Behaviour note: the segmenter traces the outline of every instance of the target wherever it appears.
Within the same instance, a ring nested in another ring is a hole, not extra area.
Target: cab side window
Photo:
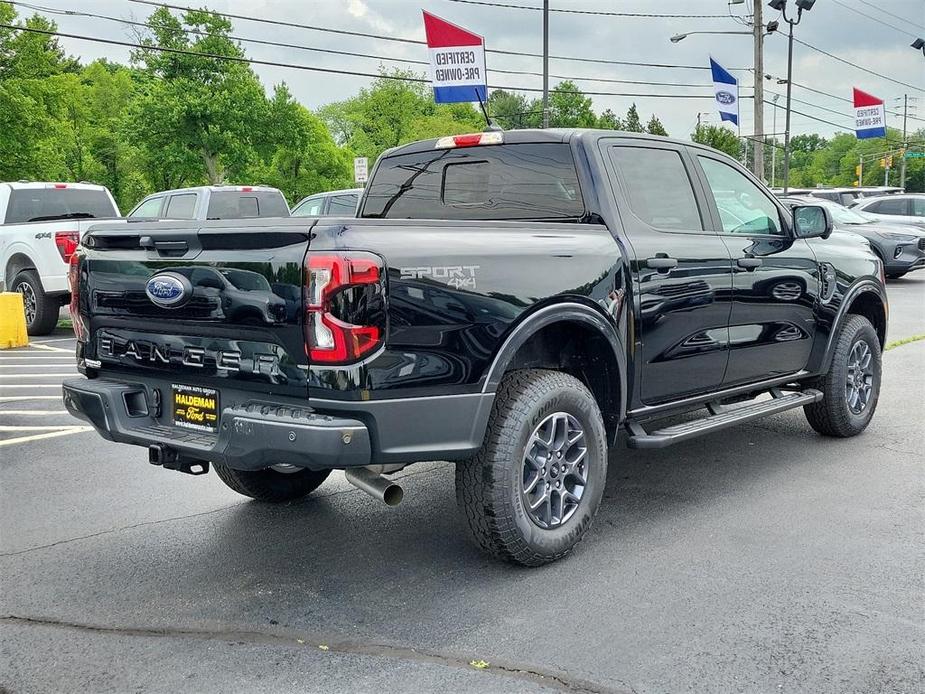
[[[159,217],[163,200],[163,197],[156,197],[145,200],[134,209],[128,216],[132,218],[136,217],[147,218],[154,218]]]
[[[195,193],[172,195],[169,200],[167,206],[164,216],[169,219],[178,219],[185,220],[194,218],[196,199],[197,197]]]
[[[907,200],[900,198],[887,198],[873,204],[867,210],[878,214],[889,215],[907,215]]]
[[[780,235],[784,233],[778,208],[759,187],[743,174],[730,165],[705,156],[697,156],[709,184],[709,188],[719,212],[723,229],[726,233],[750,235]]]
[[[311,217],[321,215],[324,202],[324,197],[317,197],[315,198],[309,198],[305,200],[294,209],[292,210],[291,215],[301,217]]]

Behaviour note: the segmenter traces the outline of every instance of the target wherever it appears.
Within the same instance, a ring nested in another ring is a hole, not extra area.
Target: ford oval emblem
[[[735,95],[727,91],[716,91],[716,101],[724,105],[730,105],[735,103],[736,99]]]
[[[173,273],[161,273],[150,277],[145,286],[145,292],[154,304],[166,308],[177,307],[186,301],[192,293],[192,287],[188,279],[181,275]]]

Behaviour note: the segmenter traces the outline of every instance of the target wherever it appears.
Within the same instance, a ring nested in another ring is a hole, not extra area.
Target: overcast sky
[[[794,82],[849,98],[854,85],[885,99],[889,106],[905,93],[919,98],[910,129],[925,126],[925,56],[909,47],[914,38],[925,35],[925,0],[819,0],[795,30],[799,39],[873,71],[916,87],[910,88],[844,64],[797,44],[794,53]],[[722,15],[718,18],[642,18],[550,13],[550,54],[555,55],[641,62],[707,66],[710,53],[727,68],[752,68],[754,43],[747,35],[693,35],[674,45],[668,38],[684,31],[746,31],[727,14],[742,16],[751,11],[751,2],[729,5],[726,0],[551,0],[552,8],[672,14]],[[389,36],[423,39],[422,8],[484,36],[487,48],[538,53],[542,51],[542,13],[520,9],[480,6],[445,0],[203,0],[187,4],[254,17]],[[705,95],[703,99],[639,98],[616,96],[593,96],[596,112],[609,108],[622,115],[634,100],[644,120],[654,111],[672,136],[688,137],[701,111],[706,121],[716,123],[711,88],[654,86],[595,82],[599,78],[710,85],[708,70],[651,68],[550,60],[550,74],[572,77],[586,91]],[[233,19],[236,36],[416,60],[427,60],[425,47]],[[267,87],[285,80],[298,100],[311,108],[352,96],[371,79],[257,65],[255,70]],[[828,136],[839,129],[808,117],[812,116],[853,128],[852,104],[794,87],[794,101],[793,122],[792,133],[818,132]],[[243,43],[249,58],[376,73],[380,64],[391,67],[403,64]],[[154,8],[121,0],[31,0],[32,4],[142,21]],[[489,83],[506,87],[541,88],[540,76],[497,74],[493,68],[541,73],[541,59],[488,53]],[[122,40],[131,39],[131,29],[118,23],[92,18],[54,15],[61,31]],[[64,38],[67,51],[87,61],[101,57],[128,62],[128,49]],[[783,31],[765,41],[765,73],[786,76],[786,37]],[[751,100],[742,99],[742,134],[752,131],[753,117]],[[737,70],[743,96],[751,94],[752,73]],[[498,0],[510,4],[539,7],[541,0]],[[772,106],[765,109],[765,132],[773,132]],[[766,81],[766,89],[783,94],[785,86]],[[765,22],[781,17],[765,5]],[[890,126],[901,127],[901,117],[887,116]],[[777,116],[777,132],[784,131],[782,109]],[[184,0],[171,0],[172,4],[185,5]],[[32,12],[17,6],[20,14]]]

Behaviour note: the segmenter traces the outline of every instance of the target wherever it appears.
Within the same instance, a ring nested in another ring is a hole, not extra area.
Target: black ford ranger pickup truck
[[[801,406],[811,426],[823,435],[845,437],[862,433],[877,408],[888,309],[881,263],[862,238],[832,233],[832,220],[825,208],[809,205],[787,209],[741,165],[712,149],[664,138],[597,130],[524,131],[453,136],[401,146],[379,157],[356,218],[307,218],[97,225],[87,233],[70,266],[78,365],[85,377],[64,382],[67,410],[91,423],[105,439],[147,447],[151,464],[195,474],[214,469],[229,488],[258,500],[281,503],[308,495],[334,470],[344,470],[348,481],[391,505],[399,502],[403,491],[387,476],[416,461],[455,460],[457,502],[476,544],[499,557],[534,566],[563,557],[586,533],[603,495],[610,447],[658,448]]]

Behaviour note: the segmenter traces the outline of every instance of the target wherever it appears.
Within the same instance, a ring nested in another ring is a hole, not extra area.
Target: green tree
[[[413,71],[396,71],[384,74],[353,98],[328,105],[319,110],[319,114],[330,129],[337,143],[346,146],[357,154],[374,160],[386,149],[414,140],[482,130],[485,125],[483,116],[470,104],[435,104],[429,87],[425,83],[410,80],[419,78]]]
[[[549,93],[550,127],[575,128],[581,128],[594,127],[598,120],[592,109],[592,99],[584,95],[574,82],[566,80],[557,84]]]
[[[182,49],[194,55],[176,54],[140,49],[133,54],[133,62],[143,70],[140,98],[134,103],[128,122],[130,130],[139,142],[143,163],[151,180],[164,184],[181,184],[204,180],[211,184],[221,183],[228,177],[237,177],[258,162],[256,146],[260,133],[259,126],[266,121],[268,104],[262,85],[247,63],[211,58],[203,54],[219,55],[234,59],[244,57],[241,46],[227,37],[232,27],[227,18],[205,11],[189,11],[178,20],[165,8],[159,8],[147,20],[149,34],[141,41],[146,45],[157,45]],[[187,28],[199,32],[194,40],[185,32]]]
[[[694,142],[707,145],[725,153],[737,159],[740,153],[740,142],[738,137],[735,132],[727,128],[720,126],[705,124],[700,124],[691,135],[691,140]]]
[[[640,119],[636,105],[634,102],[628,110],[623,124],[624,126],[624,130],[628,132],[637,132],[641,133],[645,131]]]
[[[598,118],[597,127],[603,129],[620,130],[624,130],[624,123],[611,109],[607,109]]]
[[[661,122],[656,115],[653,114],[648,122],[646,128],[646,132],[653,135],[658,135],[667,137],[668,133]]]
[[[531,113],[532,106],[522,94],[496,89],[491,92],[486,104],[491,118],[505,129],[514,129],[528,127],[531,121],[530,117],[536,114]]]

